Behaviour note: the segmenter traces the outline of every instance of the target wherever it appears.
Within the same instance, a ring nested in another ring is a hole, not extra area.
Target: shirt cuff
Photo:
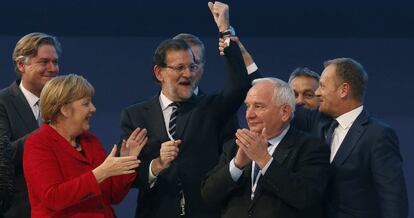
[[[229,166],[229,170],[232,178],[234,182],[238,181],[238,180],[242,174],[243,171],[237,167],[235,166],[234,162],[234,158],[233,158],[230,163]]]
[[[149,167],[148,180],[149,185],[150,183],[150,188],[153,188],[154,184],[155,186],[155,182],[157,178],[155,175],[154,176],[151,170],[153,162],[153,159],[150,163]]]
[[[273,157],[271,157],[271,158],[261,170],[262,177],[264,175],[265,175],[266,172],[273,160]]]
[[[254,72],[258,70],[258,68],[256,64],[254,63],[250,64],[250,65],[246,67],[248,74],[249,75]]]
[[[224,42],[225,42],[227,46],[230,46],[230,37],[227,37]]]

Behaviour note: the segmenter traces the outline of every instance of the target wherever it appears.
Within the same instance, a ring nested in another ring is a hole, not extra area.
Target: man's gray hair
[[[292,110],[292,116],[293,118],[293,113],[295,110],[295,97],[294,92],[291,87],[287,83],[282,80],[276,78],[268,77],[266,78],[262,78],[256,79],[252,81],[252,86],[259,83],[265,82],[269,82],[273,84],[273,90],[268,90],[273,92],[272,93],[272,100],[274,104],[279,106],[285,104],[287,104],[291,106]]]

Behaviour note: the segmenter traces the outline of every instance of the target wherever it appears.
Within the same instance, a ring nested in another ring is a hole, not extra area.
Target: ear
[[[340,97],[343,98],[345,98],[350,95],[350,85],[347,83],[342,83],[344,84],[340,85],[339,89],[340,93]]]
[[[72,111],[72,108],[71,104],[67,104],[63,105],[60,109],[60,113],[65,117],[69,117]]]
[[[156,77],[159,82],[162,82],[163,80],[163,76],[161,70],[162,72],[162,68],[160,66],[156,65],[155,65],[153,69],[155,77]]]
[[[25,65],[23,60],[20,60],[16,61],[16,66],[19,71],[21,74],[25,72]]]
[[[281,118],[283,122],[288,122],[290,120],[292,112],[292,109],[290,105],[289,104],[285,104],[283,105],[282,105],[280,110]]]

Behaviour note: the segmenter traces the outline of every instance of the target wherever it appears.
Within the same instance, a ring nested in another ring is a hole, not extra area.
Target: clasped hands
[[[266,130],[264,127],[261,133],[254,132],[247,129],[238,129],[236,133],[236,144],[238,145],[238,149],[234,161],[235,165],[240,169],[244,168],[248,164],[253,160],[258,164],[260,168],[263,168],[271,158],[271,156],[268,151],[268,138],[266,134]]]

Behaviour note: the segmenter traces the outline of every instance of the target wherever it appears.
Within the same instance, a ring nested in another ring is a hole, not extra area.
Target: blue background
[[[61,74],[74,73],[83,75],[95,86],[96,92],[94,99],[97,111],[92,120],[92,131],[101,139],[107,150],[119,140],[120,131],[119,116],[123,108],[139,100],[156,94],[159,88],[152,78],[151,61],[153,53],[159,42],[182,32],[189,32],[199,36],[205,42],[207,51],[207,63],[201,86],[207,92],[217,92],[222,86],[225,78],[224,63],[217,50],[216,28],[207,6],[207,1],[147,1],[121,0],[116,2],[92,0],[88,1],[74,0],[73,1],[49,1],[2,1],[0,12],[0,88],[7,87],[15,78],[11,55],[18,39],[29,32],[40,31],[56,35],[63,46],[63,53],[60,59]],[[412,141],[414,117],[412,113],[414,95],[412,91],[414,52],[414,23],[413,4],[409,1],[330,1],[326,0],[266,1],[229,1],[232,25],[264,74],[286,80],[293,69],[299,66],[306,66],[320,73],[323,69],[322,61],[337,57],[352,57],[364,65],[369,75],[368,91],[365,105],[372,115],[381,119],[396,129],[399,136],[410,203],[410,217],[414,217],[414,177],[413,170],[414,166]],[[126,199],[114,209],[119,217],[132,217],[135,209],[136,190],[132,190]],[[243,114],[241,110],[240,117],[243,125]]]

